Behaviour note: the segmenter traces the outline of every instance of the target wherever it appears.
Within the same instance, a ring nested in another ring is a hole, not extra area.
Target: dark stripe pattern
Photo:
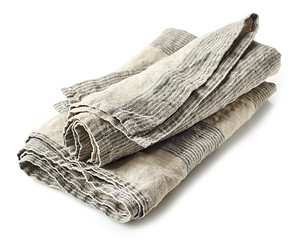
[[[60,189],[98,209],[114,219],[121,222],[126,222],[132,219],[140,218],[147,214],[149,210],[148,201],[135,187],[113,175],[107,171],[94,165],[89,165],[85,163],[78,162],[73,159],[67,150],[44,135],[37,133],[32,133],[29,138],[25,146],[19,154],[19,162],[21,169],[25,171],[28,175],[52,187]]]
[[[128,103],[118,108],[102,109],[110,115],[119,120],[116,126],[129,137],[142,135],[142,139],[138,143],[144,147],[146,147],[156,142],[160,139],[151,142],[144,140],[144,135],[149,136],[149,131],[155,128],[160,127],[162,123],[178,110],[184,103],[194,90],[198,89],[202,85],[211,77],[213,78],[211,86],[208,90],[207,93],[213,90],[216,86],[226,75],[238,60],[242,54],[250,44],[256,32],[251,32],[243,37],[239,44],[233,48],[233,52],[229,54],[230,57],[224,57],[240,34],[243,28],[243,23],[239,23],[230,25],[211,34],[200,42],[200,44],[190,51],[179,66],[163,74],[157,82],[144,93],[132,100]],[[216,68],[220,65],[220,68]]]
[[[201,96],[201,92],[204,92],[206,88],[205,84],[196,91],[194,91],[185,103],[179,108],[177,112],[170,117],[164,124],[165,136],[161,135],[161,133],[156,133],[156,129],[149,135],[153,139],[160,137],[167,138],[182,131],[191,126],[195,123],[211,115],[217,111],[223,108],[228,104],[232,102],[240,96],[254,88],[260,84],[280,67],[280,53],[274,49],[260,44],[256,42],[253,42],[250,47],[251,49],[244,54],[237,65],[236,65],[219,85],[205,98],[201,102],[197,108],[196,104],[199,100],[199,96]],[[180,125],[179,123],[179,119],[183,119]]]
[[[220,146],[225,140],[225,138],[219,129],[208,124],[204,122],[199,122],[187,130],[177,135],[157,144],[153,145],[152,148],[156,148],[161,149],[172,154],[177,157],[183,160],[187,168],[187,172],[190,172],[196,165],[200,164],[203,159],[210,153]]]
[[[247,98],[252,102],[254,103],[255,107],[255,108],[259,108],[266,99],[276,91],[276,85],[273,83],[268,83],[264,82],[260,84],[258,88],[254,88],[252,91],[248,92],[245,96]]]
[[[155,46],[163,50],[166,54],[171,55],[196,38],[195,36],[185,31],[177,29],[170,28],[165,30],[164,31],[157,39],[156,39],[150,44],[154,46]]]
[[[97,79],[83,81],[70,87],[64,88],[62,90],[65,95],[69,100],[62,101],[54,105],[55,109],[59,112],[67,111],[70,105],[69,101],[72,103],[78,101],[83,97],[92,93],[104,90],[111,85],[121,81],[129,77],[139,73],[146,69],[149,65],[146,65],[146,68],[136,69],[130,69],[129,71],[115,72]],[[175,29],[170,28],[163,31],[163,33],[150,44],[161,49],[169,55],[170,55],[177,51],[188,43],[196,38],[196,37],[189,33],[183,30]]]
[[[82,160],[86,159],[95,163],[101,164],[101,166],[140,150],[139,145],[143,148],[168,138],[185,130],[222,108],[236,99],[243,94],[262,83],[268,76],[277,71],[280,65],[280,54],[274,49],[252,41],[255,32],[246,33],[242,32],[242,27],[238,27],[242,34],[236,37],[230,48],[225,54],[216,69],[210,77],[196,89],[191,92],[190,85],[185,82],[196,80],[195,70],[198,74],[200,63],[198,62],[196,66],[189,64],[195,60],[190,54],[184,59],[185,65],[189,66],[183,76],[183,71],[179,71],[180,77],[174,80],[185,83],[183,88],[179,88],[175,81],[165,81],[165,74],[160,82],[160,87],[152,86],[151,90],[127,104],[117,109],[107,112],[111,115],[120,120],[113,123],[113,127],[109,126],[107,130],[98,131],[98,126],[93,125],[94,120],[85,119],[81,122],[92,131],[81,131],[82,134],[88,134],[91,139],[95,139],[95,143],[86,140],[87,138],[83,136],[82,141],[77,141],[79,149],[85,146],[88,152],[84,151]],[[73,120],[73,124],[67,124],[65,138],[73,139],[74,126],[75,122]],[[231,30],[237,28],[229,25],[219,38],[227,42],[227,36]],[[101,136],[108,136],[112,141],[101,141]],[[78,108],[74,108],[75,112],[72,117],[78,116]],[[99,149],[97,153],[93,159],[93,149]],[[177,76],[168,72],[167,75],[173,78]],[[163,80],[168,84],[161,84]],[[72,143],[66,143],[68,147]],[[150,91],[155,94],[150,95]],[[254,28],[258,28],[253,24]],[[158,97],[162,97],[161,101]],[[110,151],[114,149],[117,151]]]

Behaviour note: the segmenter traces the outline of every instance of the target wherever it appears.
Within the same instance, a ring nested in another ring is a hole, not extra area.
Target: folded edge
[[[18,154],[20,167],[30,176],[51,187],[59,189],[83,201],[119,222],[126,222],[144,217],[150,210],[157,206],[160,201],[187,176],[187,174],[209,154],[217,148],[247,121],[251,118],[258,109],[276,89],[273,83],[264,82],[260,85],[213,115],[199,123],[189,130],[142,151],[112,163],[102,168],[89,164],[78,162],[72,159],[66,148],[56,142],[55,138],[60,138],[64,120],[63,116],[55,118],[48,124],[29,137],[25,146]],[[46,136],[51,130],[51,125],[56,126],[56,135]]]
[[[69,110],[70,102],[72,103],[78,101],[85,96],[95,92],[101,91],[105,89],[111,85],[121,81],[133,75],[137,74],[141,72],[153,64],[166,57],[174,53],[196,38],[195,36],[183,30],[172,28],[168,28],[163,31],[158,37],[136,55],[129,60],[123,65],[115,72],[99,78],[95,79],[87,80],[62,89],[62,91],[69,100],[62,101],[55,104],[54,106],[57,112],[61,112]]]
[[[166,58],[142,72],[123,81],[113,85],[104,91],[89,95],[79,102],[71,104],[68,120],[64,129],[64,137],[66,146],[70,147],[78,159],[98,164],[102,166],[123,156],[131,154],[133,149],[137,151],[147,147],[166,138],[175,134],[171,128],[165,132],[166,122],[186,101],[190,97],[191,93],[202,86],[213,74],[217,77],[205,93],[204,97],[218,85],[235,64],[252,41],[258,27],[257,15],[252,14],[246,19],[226,26],[191,42],[171,56]],[[106,152],[111,153],[111,146],[106,145],[109,141],[104,141],[103,145],[99,144],[97,139],[106,135],[105,129],[111,129],[111,125],[115,141],[119,141],[120,135],[115,132],[120,131],[130,141],[134,142],[125,152],[119,151],[115,157],[101,155]],[[214,74],[215,68],[222,67],[219,74]],[[154,129],[158,129],[160,133],[154,138]],[[197,122],[193,121],[186,129]],[[96,121],[103,124],[91,124]],[[195,103],[200,104],[201,99]],[[231,54],[232,58],[225,55]]]

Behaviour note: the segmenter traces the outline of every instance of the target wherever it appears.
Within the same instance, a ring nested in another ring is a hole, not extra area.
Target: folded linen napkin
[[[280,64],[280,55],[276,50],[253,41],[258,25],[258,16],[253,14],[243,20],[229,25],[198,38],[182,30],[168,29],[140,53],[114,73],[98,79],[85,81],[63,90],[68,100],[54,105],[60,113],[30,135],[24,147],[19,153],[19,165],[29,175],[52,187],[60,189],[100,210],[117,221],[124,222],[143,217],[162,200],[164,196],[181,182],[193,168],[227,139],[250,118],[275,90],[275,85],[263,81],[268,77],[278,71]]]

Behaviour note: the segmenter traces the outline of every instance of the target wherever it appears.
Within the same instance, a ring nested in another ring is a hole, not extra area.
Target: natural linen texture
[[[252,13],[249,17],[198,38],[183,30],[167,29],[149,45],[115,72],[97,79],[85,81],[63,89],[67,100],[55,104],[58,114],[30,135],[25,145],[18,155],[20,167],[30,176],[50,186],[64,191],[98,209],[119,222],[125,222],[143,217],[162,200],[164,196],[179,184],[193,168],[231,136],[236,130],[242,126],[275,91],[275,84],[266,82],[266,78],[276,73],[280,66],[280,55],[275,49],[253,41],[258,28],[258,16]]]

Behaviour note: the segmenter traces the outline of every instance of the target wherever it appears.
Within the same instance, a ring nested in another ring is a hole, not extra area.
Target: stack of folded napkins
[[[84,81],[62,90],[68,100],[55,104],[58,114],[30,135],[25,145],[18,155],[20,167],[30,176],[50,186],[64,191],[98,209],[119,222],[125,222],[143,217],[152,209],[173,189],[185,178],[190,171],[241,127],[275,91],[275,85],[264,80],[278,71],[280,66],[280,54],[275,49],[253,41],[258,28],[258,16],[252,13],[249,17],[198,38],[183,30],[167,29],[149,45],[115,72],[97,79]]]

